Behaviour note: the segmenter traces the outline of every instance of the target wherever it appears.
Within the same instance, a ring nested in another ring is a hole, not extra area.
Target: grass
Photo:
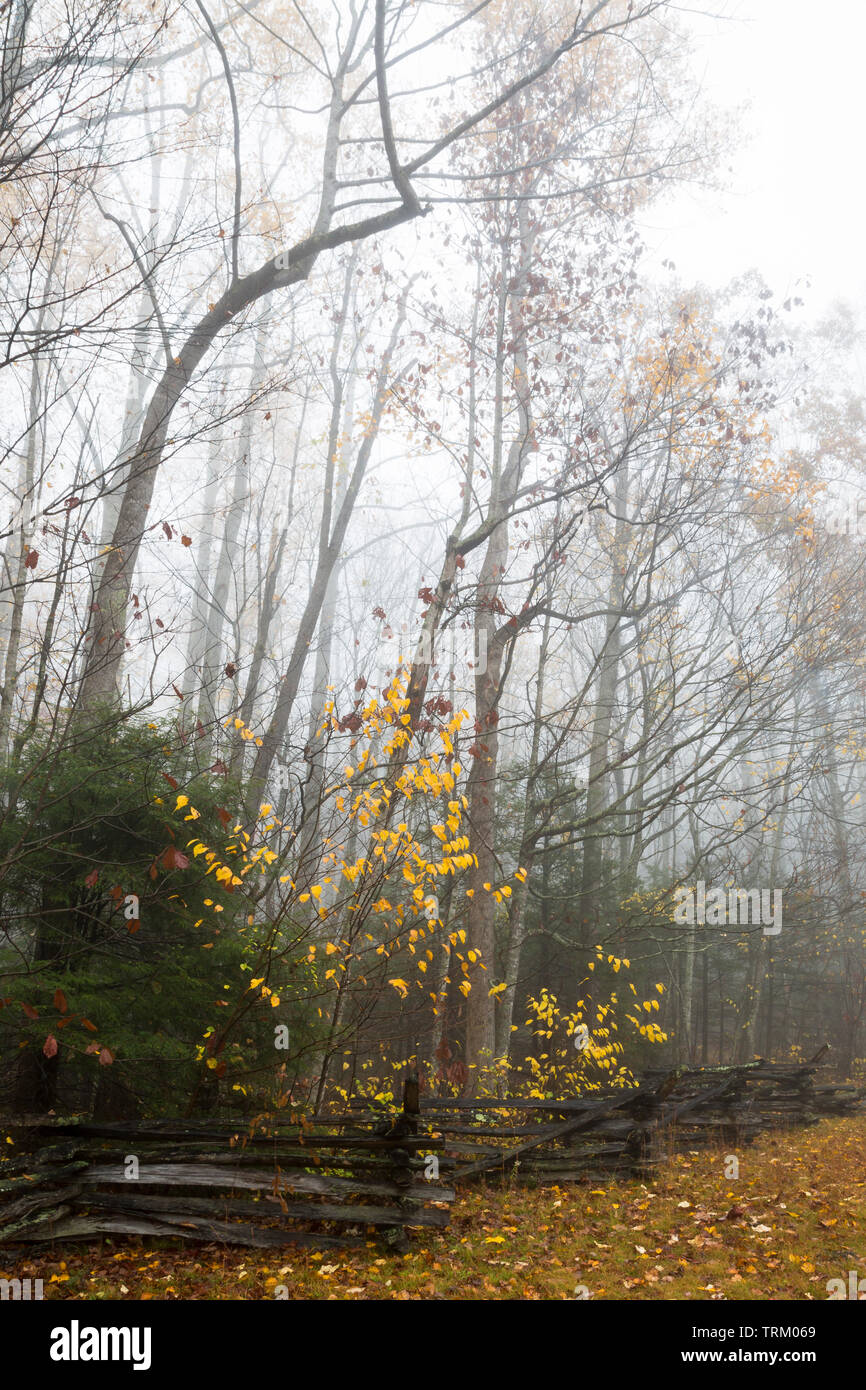
[[[859,1116],[767,1136],[738,1152],[739,1178],[725,1177],[726,1155],[721,1149],[678,1154],[647,1184],[634,1180],[529,1189],[504,1181],[463,1191],[453,1206],[451,1224],[445,1232],[414,1232],[409,1255],[387,1254],[372,1240],[363,1251],[289,1251],[280,1254],[119,1238],[97,1246],[32,1247],[11,1261],[11,1252],[0,1252],[0,1277],[42,1277],[46,1299],[273,1299],[281,1285],[291,1299],[573,1300],[581,1285],[596,1300],[827,1300],[827,1279],[847,1279],[850,1268],[866,1273],[866,1119]]]

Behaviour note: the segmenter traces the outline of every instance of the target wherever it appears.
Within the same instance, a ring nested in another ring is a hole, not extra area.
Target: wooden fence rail
[[[822,1117],[855,1113],[862,1104],[864,1088],[842,1083],[815,1084],[820,1063],[782,1064],[758,1060],[738,1066],[648,1072],[638,1087],[595,1097],[560,1100],[424,1098],[419,1109],[428,1133],[443,1143],[439,1167],[456,1184],[498,1172],[511,1174],[516,1181],[559,1182],[612,1176],[645,1176],[675,1149],[691,1149],[707,1143],[749,1144],[765,1129],[814,1124]],[[352,1108],[356,1118],[374,1113],[362,1101]]]
[[[9,1128],[20,1156],[0,1166],[0,1244],[90,1237],[107,1233],[170,1236],[267,1248],[294,1245],[322,1248],[364,1244],[370,1228],[397,1249],[405,1249],[409,1227],[446,1227],[455,1190],[423,1175],[427,1166],[416,1150],[437,1151],[438,1141],[418,1132],[417,1085],[407,1082],[403,1110],[394,1121],[365,1126],[342,1118],[314,1126],[305,1123],[255,1126],[249,1133],[213,1123],[156,1122],[151,1125],[43,1123]]]
[[[407,1249],[406,1232],[412,1227],[445,1228],[456,1190],[440,1181],[440,1172],[456,1184],[498,1174],[544,1184],[621,1175],[645,1176],[674,1149],[716,1142],[736,1146],[751,1142],[763,1129],[815,1123],[822,1117],[855,1113],[863,1103],[863,1088],[837,1083],[816,1084],[817,1062],[794,1066],[758,1061],[740,1066],[648,1074],[638,1087],[579,1099],[505,1100],[428,1097],[419,1102],[417,1078],[407,1077],[402,1111],[394,1118],[370,1102],[355,1102],[343,1116],[318,1115],[297,1124],[254,1123],[247,1132],[211,1122],[158,1121],[150,1125],[37,1123],[10,1127],[17,1156],[0,1165],[0,1244],[92,1237],[107,1233],[178,1237],[269,1248],[295,1244],[320,1248],[364,1244],[371,1230],[397,1249]]]

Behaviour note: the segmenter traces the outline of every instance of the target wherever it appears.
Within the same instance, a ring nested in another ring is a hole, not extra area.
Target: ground
[[[738,1153],[739,1178],[725,1177],[733,1168],[722,1149],[676,1155],[651,1182],[615,1181],[528,1190],[506,1181],[466,1190],[453,1205],[451,1226],[443,1233],[414,1232],[409,1255],[388,1254],[372,1240],[362,1252],[302,1251],[275,1255],[210,1246],[183,1246],[133,1239],[83,1245],[0,1252],[0,1277],[42,1277],[45,1299],[273,1299],[429,1299],[776,1300],[826,1300],[828,1279],[847,1280],[850,1269],[866,1273],[866,1116],[765,1136]]]

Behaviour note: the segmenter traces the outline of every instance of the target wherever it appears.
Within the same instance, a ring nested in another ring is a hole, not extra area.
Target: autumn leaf
[[[192,545],[192,540],[189,536],[181,534],[181,542],[183,546],[188,547]]]
[[[109,1049],[103,1047],[99,1051],[99,1065],[109,1065],[113,1063],[114,1058]]]
[[[173,846],[168,846],[163,853],[159,862],[168,870],[175,868],[183,869],[189,866],[189,858]]]
[[[91,887],[95,887],[97,883],[99,875],[98,870],[93,870],[85,879],[86,886]]]
[[[66,1013],[68,1009],[68,1005],[63,991],[58,987],[55,991],[53,999],[54,1007],[61,1013]]]
[[[38,551],[30,549],[27,554],[24,563],[25,567],[32,570],[36,568],[39,556]]]
[[[42,1050],[47,1059],[53,1057],[58,1054],[58,1044],[56,1039],[53,1034],[49,1034],[45,1039]]]

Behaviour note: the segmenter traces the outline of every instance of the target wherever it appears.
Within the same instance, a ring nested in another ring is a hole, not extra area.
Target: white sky
[[[754,266],[777,295],[803,294],[809,318],[823,313],[840,297],[866,312],[866,236],[864,232],[864,143],[866,128],[866,4],[861,0],[717,0],[699,4],[682,12],[697,36],[695,62],[710,101],[725,108],[749,102],[750,111],[741,124],[749,143],[731,151],[727,193],[682,193],[643,219],[643,231],[658,258],[672,258],[682,279],[719,286]]]

